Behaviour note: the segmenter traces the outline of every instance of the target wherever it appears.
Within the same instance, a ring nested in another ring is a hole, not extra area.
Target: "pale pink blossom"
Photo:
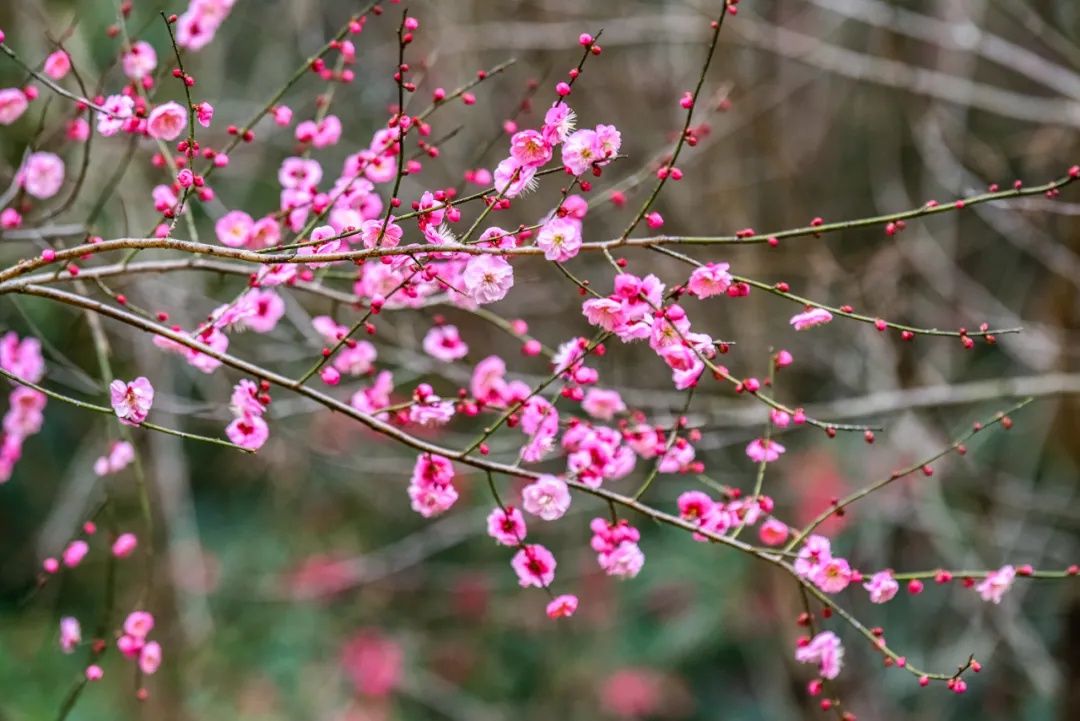
[[[644,555],[637,543],[629,541],[622,541],[612,551],[599,555],[600,567],[609,575],[626,579],[636,577],[643,566],[645,559]]]
[[[582,311],[590,325],[597,326],[611,332],[626,322],[622,303],[612,298],[592,298],[583,302]]]
[[[544,137],[550,144],[556,144],[565,141],[574,128],[576,120],[576,114],[565,102],[558,102],[546,111],[542,131]]]
[[[575,132],[567,137],[561,151],[562,164],[575,176],[582,175],[591,169],[593,163],[602,160],[604,156],[596,132],[592,130],[584,129]]]
[[[852,577],[852,570],[846,559],[835,557],[822,564],[813,578],[814,583],[823,591],[827,593],[836,593],[841,591],[849,585]]]
[[[519,583],[522,587],[534,586],[538,588],[544,588],[548,586],[554,581],[555,571],[557,565],[555,557],[547,548],[538,544],[528,544],[519,550],[512,559],[512,566],[518,577]]]
[[[29,101],[23,91],[17,88],[5,88],[0,90],[0,125],[6,126],[15,123],[25,112],[29,105]]]
[[[491,255],[479,255],[473,257],[468,261],[462,274],[462,280],[465,290],[477,304],[482,305],[495,302],[505,297],[514,283],[514,274],[512,266],[502,257]]]
[[[1016,576],[1016,569],[1011,565],[1006,565],[995,571],[990,572],[975,588],[983,600],[999,605],[1004,595],[1011,588]]]
[[[45,369],[44,361],[41,352],[41,344],[36,338],[28,337],[20,340],[14,331],[8,331],[0,340],[0,367],[18,377],[35,383],[41,380],[44,375]]]
[[[487,527],[488,535],[501,545],[515,547],[521,544],[527,533],[525,521],[520,510],[509,505],[505,511],[497,506],[487,517]]]
[[[187,126],[188,120],[188,113],[184,108],[175,102],[169,101],[155,108],[150,114],[147,121],[147,131],[151,138],[167,141],[171,141],[177,138]]]
[[[391,248],[398,246],[404,232],[402,227],[396,223],[392,215],[389,220],[379,219],[371,219],[363,221],[360,227],[360,237],[364,246],[369,249],[378,247]]]
[[[755,462],[762,463],[775,462],[786,450],[784,446],[774,440],[763,438],[752,440],[746,447],[746,455]]]
[[[817,326],[829,323],[833,317],[830,312],[822,308],[813,308],[801,313],[797,314],[790,319],[790,323],[796,331],[802,331]]]
[[[155,641],[150,641],[144,645],[140,652],[139,659],[139,667],[142,673],[146,675],[152,675],[157,671],[161,663],[162,655],[160,644]]]
[[[51,198],[59,192],[65,178],[65,168],[63,160],[58,156],[49,152],[35,152],[28,156],[25,164],[19,174],[20,182],[28,194],[36,198],[43,199]]]
[[[704,299],[712,296],[725,294],[733,282],[733,278],[728,271],[730,267],[728,263],[710,263],[696,269],[691,274],[687,286],[690,292],[699,298]]]
[[[538,232],[536,239],[536,245],[544,251],[545,258],[550,261],[564,262],[576,256],[580,250],[582,241],[580,222],[569,219],[556,217],[545,224]]]
[[[122,60],[123,73],[130,79],[139,80],[151,74],[157,66],[157,56],[153,46],[144,41],[135,41],[128,52],[124,53]]]
[[[250,233],[254,224],[252,217],[244,211],[234,210],[223,215],[215,224],[215,232],[219,241],[224,245],[231,247],[242,247],[247,244]]]
[[[108,453],[104,456],[99,457],[95,462],[93,468],[96,475],[103,476],[121,471],[134,461],[135,453],[131,443],[124,441],[116,441],[110,445]]]
[[[841,669],[844,652],[840,639],[832,631],[824,631],[819,633],[805,645],[801,645],[796,649],[795,658],[797,662],[814,664],[818,666],[819,674],[825,679],[834,679],[838,676]]]
[[[505,198],[513,198],[535,187],[535,167],[523,165],[513,158],[506,158],[498,164],[493,174],[493,188]]]
[[[863,586],[869,592],[870,600],[876,604],[883,604],[894,598],[899,589],[899,584],[893,576],[891,572],[886,570],[875,573]]]
[[[571,500],[568,485],[562,480],[552,475],[544,475],[522,490],[523,508],[530,513],[538,516],[546,521],[556,520],[564,515],[570,506]]]
[[[832,559],[831,550],[831,545],[828,539],[819,535],[810,535],[805,541],[796,558],[794,568],[797,574],[803,578],[812,578],[819,572],[822,567]]]
[[[155,624],[155,619],[151,613],[144,611],[133,611],[127,617],[123,625],[124,632],[128,635],[136,639],[145,639],[153,629]]]
[[[323,176],[323,170],[321,164],[313,159],[298,157],[288,157],[283,160],[278,172],[278,181],[283,188],[290,189],[305,189],[317,187]]]
[[[73,653],[82,640],[81,630],[81,626],[78,620],[73,617],[67,616],[61,618],[59,626],[60,630],[60,646],[63,653],[68,654]]]
[[[117,416],[122,423],[129,425],[138,425],[145,420],[153,402],[155,390],[147,378],[140,376],[129,383],[118,379],[113,381],[110,385],[111,404]]]
[[[102,136],[109,137],[119,132],[124,125],[125,120],[132,117],[134,108],[134,99],[125,95],[112,95],[107,97],[101,105],[108,113],[99,112],[97,118],[97,130]]]
[[[511,157],[521,165],[526,166],[538,167],[543,165],[551,159],[553,151],[552,146],[541,133],[535,130],[524,130],[514,134],[511,139]]]
[[[409,409],[409,418],[411,422],[427,427],[434,427],[444,425],[451,420],[455,412],[453,402],[443,400],[435,395],[430,395],[421,400],[416,401]]]
[[[618,391],[595,388],[590,388],[586,393],[582,403],[582,407],[591,417],[610,422],[617,414],[625,412],[627,408]]]

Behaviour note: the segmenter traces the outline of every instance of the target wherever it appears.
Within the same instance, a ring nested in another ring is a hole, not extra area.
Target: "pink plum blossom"
[[[82,640],[81,627],[79,622],[76,618],[69,616],[65,616],[60,619],[60,646],[63,653],[68,654],[73,653]]]
[[[25,113],[30,103],[22,90],[15,88],[5,88],[0,90],[0,125],[8,126],[14,123]]]
[[[544,588],[550,585],[554,580],[557,563],[555,558],[549,550],[540,544],[528,544],[521,548],[514,556],[511,564],[519,579],[519,584],[523,587],[534,586],[538,588]]]
[[[802,331],[817,326],[829,323],[833,317],[830,312],[822,308],[813,308],[801,313],[797,314],[790,319],[790,323],[796,331]]]
[[[549,602],[546,608],[546,613],[548,617],[554,619],[573,616],[577,609],[579,602],[577,596],[569,594],[563,594],[556,597]]]
[[[475,256],[468,261],[462,274],[462,279],[465,290],[477,304],[482,305],[495,302],[505,297],[514,283],[514,275],[512,266],[502,257],[487,254]]]
[[[1000,569],[988,573],[984,580],[977,584],[975,589],[984,601],[1000,604],[1004,595],[1011,587],[1016,576],[1016,569],[1011,565],[1004,565]]]
[[[138,425],[146,419],[154,398],[154,391],[153,387],[147,378],[140,376],[129,383],[118,379],[113,381],[110,385],[110,393],[112,406],[120,421],[128,425]]]
[[[166,141],[175,140],[187,126],[188,120],[188,112],[176,102],[170,101],[155,108],[150,114],[147,121],[147,133],[153,138]]]
[[[566,483],[557,477],[549,475],[544,475],[523,489],[522,494],[523,507],[530,513],[537,516],[546,521],[552,521],[562,517],[569,508],[571,501],[569,489]]]
[[[39,199],[49,199],[58,193],[62,185],[65,175],[65,167],[61,157],[49,152],[35,152],[28,156],[26,162],[19,175],[21,184],[29,195]]]
[[[487,516],[487,528],[488,534],[501,545],[515,547],[521,544],[527,533],[525,521],[520,510],[509,505],[505,510],[497,507]]]
[[[816,664],[822,677],[828,679],[834,679],[838,676],[841,669],[844,652],[840,639],[832,631],[823,631],[804,645],[800,645],[796,650],[795,656],[796,662]]]
[[[452,325],[442,325],[431,328],[423,340],[423,348],[431,357],[444,362],[450,362],[464,357],[468,352],[468,346],[460,337],[457,327]]]
[[[894,597],[899,589],[899,584],[888,570],[875,573],[863,586],[869,593],[870,599],[873,603],[878,604],[886,603]]]

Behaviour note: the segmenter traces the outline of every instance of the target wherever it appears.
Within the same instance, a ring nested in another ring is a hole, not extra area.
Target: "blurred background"
[[[271,439],[255,459],[157,434],[139,434],[158,522],[152,598],[165,658],[145,705],[135,701],[129,664],[107,656],[104,682],[88,688],[70,718],[399,720],[404,719],[792,719],[822,716],[803,690],[812,670],[792,661],[800,601],[792,581],[771,569],[638,518],[647,563],[639,578],[622,584],[600,574],[588,545],[588,520],[607,510],[591,498],[577,498],[566,520],[534,530],[559,559],[558,587],[583,598],[576,617],[554,624],[543,616],[544,594],[519,590],[506,553],[483,532],[490,503],[481,477],[459,468],[462,500],[442,518],[427,522],[408,509],[405,489],[414,454],[280,391],[270,411]],[[837,496],[934,453],[971,424],[1028,392],[1039,396],[1010,430],[977,435],[966,454],[935,465],[935,476],[897,483],[826,530],[859,569],[995,568],[1006,561],[1058,569],[1078,560],[1080,432],[1080,193],[1073,186],[1053,202],[1040,197],[985,205],[916,222],[892,239],[878,227],[763,246],[687,251],[765,282],[786,281],[801,295],[922,327],[1023,326],[1024,332],[966,352],[955,339],[899,339],[847,321],[795,336],[786,321],[799,308],[761,292],[739,302],[686,303],[698,329],[736,343],[725,361],[736,375],[766,375],[771,351],[787,347],[798,362],[777,381],[776,397],[825,418],[885,425],[872,446],[858,435],[785,434],[788,453],[764,479],[782,518],[805,522]],[[724,234],[748,227],[764,231],[901,210],[1022,180],[1030,186],[1059,177],[1080,155],[1080,4],[1065,0],[745,0],[725,25],[697,117],[709,131],[679,162],[687,177],[667,188],[657,204],[669,233]],[[409,60],[425,66],[414,106],[511,56],[517,64],[476,89],[478,104],[450,108],[433,116],[434,138],[456,131],[403,197],[459,182],[463,168],[492,167],[506,154],[503,120],[538,127],[556,81],[579,60],[578,34],[602,30],[603,55],[590,60],[571,100],[582,124],[617,124],[627,158],[610,167],[591,195],[586,240],[616,238],[651,186],[653,169],[684,121],[678,98],[696,82],[717,3],[672,1],[416,0],[408,8],[422,23]],[[1080,597],[1074,583],[1020,582],[998,607],[956,583],[875,607],[855,588],[842,601],[917,665],[950,672],[973,652],[985,667],[962,698],[891,669],[842,625],[849,665],[837,683],[844,703],[864,719],[1075,719],[1080,707]],[[24,603],[43,557],[57,552],[103,495],[92,466],[108,437],[101,418],[50,402],[43,431],[29,440],[12,480],[0,488],[0,720],[52,719],[81,666],[56,648],[58,617],[93,619],[102,607],[104,540],[96,537],[89,560]],[[306,0],[239,0],[215,42],[185,62],[217,113],[212,139],[255,112],[361,3]],[[117,13],[110,0],[12,0],[0,4],[0,25],[23,58],[39,63],[59,35],[90,86],[114,91],[122,82],[113,62],[120,42],[105,36]],[[468,383],[470,365],[433,363],[419,346],[436,313],[461,327],[473,363],[493,352],[512,359],[510,377],[534,381],[548,370],[542,360],[520,358],[516,342],[454,309],[432,308],[384,317],[375,344],[401,390],[427,380],[445,397]],[[203,375],[125,327],[107,322],[118,376],[150,375],[159,393],[153,414],[160,424],[216,436],[229,419],[224,403],[237,374]],[[316,154],[330,175],[385,122],[394,91],[396,7],[358,36],[357,82],[336,88],[332,109],[346,127],[341,143]],[[0,327],[43,338],[50,387],[81,397],[104,396],[83,315],[39,300],[3,298]],[[755,470],[742,451],[766,420],[759,406],[706,382],[689,413],[704,435],[698,453],[712,482],[750,489]],[[204,239],[221,213],[238,207],[257,217],[278,208],[277,167],[294,150],[292,134],[263,121],[258,146],[238,149],[215,184],[218,199],[194,211]],[[551,346],[586,331],[577,293],[547,263],[516,263],[517,286],[496,312],[528,321],[531,333]],[[647,348],[616,345],[598,364],[602,382],[661,424],[684,403],[661,362]],[[243,279],[183,273],[116,284],[123,292],[189,328],[243,287]],[[309,319],[330,309],[317,298],[289,296],[286,317],[270,337],[238,335],[230,351],[285,371],[303,370],[321,346]],[[149,144],[135,147],[125,174],[93,225],[104,238],[143,232],[157,221],[148,194],[165,176],[151,166]],[[58,222],[82,223],[110,172],[130,159],[126,140],[96,141],[88,190]],[[183,5],[137,0],[128,28],[170,58],[158,11],[182,12]],[[0,134],[0,180],[5,188],[37,126],[28,118]],[[119,529],[143,532],[131,472],[108,479]],[[536,222],[558,199],[557,180],[516,204],[505,227]],[[311,75],[284,97],[300,121],[311,117],[324,86]],[[630,270],[684,281],[685,265],[643,253],[629,254]],[[669,510],[682,490],[703,487],[691,476],[660,476],[648,500]],[[143,577],[138,560],[120,564],[118,610],[132,609]],[[571,268],[606,291],[611,273],[600,258],[578,258]],[[479,428],[465,421],[436,434],[442,444],[463,446]],[[24,256],[33,237],[7,238],[0,246],[4,265]],[[0,88],[24,83],[19,68],[0,60]],[[512,456],[515,437],[494,440],[493,458]],[[47,116],[57,126],[69,109],[54,99]],[[609,201],[615,188],[630,198],[623,210]],[[618,489],[636,488],[644,465]],[[81,151],[62,149],[70,168]]]

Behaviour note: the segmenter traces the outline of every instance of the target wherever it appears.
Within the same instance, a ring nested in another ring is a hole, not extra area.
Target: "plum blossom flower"
[[[186,127],[188,122],[188,112],[176,102],[170,101],[158,106],[151,112],[147,121],[147,133],[153,138],[166,141],[171,141],[177,138]]]
[[[45,369],[44,361],[41,352],[41,343],[35,338],[28,337],[20,340],[14,331],[9,331],[0,340],[0,367],[21,378],[35,383],[41,380],[44,375]]]
[[[828,679],[834,679],[838,676],[841,669],[844,650],[839,638],[832,631],[824,631],[819,633],[805,645],[801,645],[796,649],[795,660],[802,663],[816,664],[822,677]]]
[[[132,445],[126,441],[118,441],[111,444],[107,454],[98,458],[95,462],[93,468],[96,475],[103,476],[121,471],[134,461],[135,454]]]
[[[195,115],[196,119],[202,127],[207,128],[211,125],[214,115],[215,108],[208,102],[204,101],[199,103],[195,106]]]
[[[577,609],[579,601],[577,596],[570,594],[563,594],[556,597],[547,604],[546,611],[548,617],[554,619],[573,616]]]
[[[482,305],[495,302],[505,297],[514,283],[514,275],[512,266],[503,258],[498,256],[485,254],[473,257],[468,261],[462,274],[462,280],[465,290],[476,303]]]
[[[527,533],[525,521],[520,510],[509,505],[505,510],[498,507],[492,510],[487,519],[488,534],[501,545],[515,547],[521,544]]]
[[[1011,565],[1006,565],[995,571],[990,572],[975,588],[982,600],[999,605],[1004,595],[1011,587],[1016,577],[1016,569]]]
[[[570,506],[571,500],[569,489],[566,483],[557,477],[545,474],[522,490],[523,505],[526,511],[546,521],[556,520],[564,515]]]
[[[835,557],[830,559],[822,565],[813,578],[814,583],[823,591],[827,593],[838,593],[848,586],[851,580],[853,572],[849,564],[845,559]]]
[[[786,450],[784,446],[774,440],[763,438],[759,438],[749,443],[746,448],[746,455],[755,462],[762,463],[775,462]]]
[[[633,578],[637,576],[643,566],[645,559],[644,555],[637,543],[623,540],[616,548],[600,557],[601,568],[609,575],[624,578]]]
[[[245,415],[233,420],[226,428],[226,435],[232,443],[250,450],[257,450],[263,446],[269,437],[269,428],[264,419],[258,416]]]
[[[625,412],[627,408],[618,391],[595,388],[589,388],[582,403],[582,408],[591,416],[600,420],[611,421],[619,413]]]
[[[404,232],[401,226],[397,224],[392,215],[387,222],[382,219],[371,219],[363,221],[360,227],[361,231],[360,236],[364,246],[369,249],[377,247],[392,248],[399,244]]]
[[[555,144],[564,142],[574,128],[576,120],[576,114],[566,103],[559,101],[546,111],[542,131],[544,138],[550,143]]]
[[[231,248],[240,248],[246,245],[248,236],[256,222],[242,210],[229,210],[231,211],[220,217],[214,225],[214,231],[217,235],[218,242],[222,245],[227,245]]]
[[[129,383],[118,379],[113,381],[110,385],[111,404],[117,416],[121,422],[127,425],[138,425],[145,420],[153,402],[155,390],[147,378],[140,376]]]
[[[47,57],[43,64],[43,70],[46,75],[55,80],[59,80],[66,76],[71,69],[71,63],[70,56],[63,50],[56,50]]]
[[[523,165],[512,157],[505,159],[498,164],[493,174],[493,188],[505,198],[514,198],[536,186],[535,177],[536,167]]]
[[[580,249],[582,240],[580,223],[570,219],[556,217],[545,224],[538,232],[535,244],[544,251],[545,258],[550,261],[563,262],[576,256]]]
[[[458,493],[453,484],[454,471],[450,459],[433,454],[423,453],[417,458],[408,490],[413,510],[426,518],[438,515],[449,509],[458,500]]]
[[[160,644],[155,641],[150,641],[144,645],[140,652],[139,659],[139,667],[143,674],[148,675],[154,674],[158,669],[161,663],[162,655]]]
[[[554,581],[555,571],[557,564],[555,557],[547,548],[538,544],[528,544],[519,550],[513,558],[511,564],[519,579],[519,584],[523,587],[534,586],[538,588],[544,588],[548,586]]]
[[[899,584],[893,576],[891,572],[886,570],[875,573],[863,586],[869,593],[871,602],[878,604],[886,603],[896,595],[899,589]]]
[[[789,535],[789,530],[787,525],[778,519],[770,518],[763,523],[759,529],[759,537],[763,544],[767,546],[779,546],[787,540]]]
[[[448,362],[462,358],[468,353],[468,346],[460,337],[457,327],[452,325],[434,326],[426,335],[422,344],[425,351],[432,357],[442,361]]]
[[[126,617],[123,627],[125,634],[137,639],[145,639],[153,629],[155,624],[155,619],[151,613],[144,611],[133,611]]]
[[[64,654],[72,654],[82,639],[81,632],[81,626],[78,620],[73,617],[67,616],[61,618],[59,626],[60,630],[60,647]]]
[[[511,137],[511,157],[521,165],[536,167],[542,166],[552,158],[552,146],[539,131],[529,129],[517,132]]]
[[[15,123],[25,112],[29,106],[29,102],[22,90],[15,88],[5,88],[0,90],[0,125],[6,126]]]
[[[612,298],[592,298],[583,302],[582,311],[590,325],[601,327],[606,331],[613,332],[626,321],[622,303]]]
[[[829,323],[833,317],[830,312],[822,308],[813,308],[801,313],[797,314],[790,319],[790,323],[796,331],[802,331],[817,326]]]
[[[28,194],[39,199],[47,199],[54,196],[60,189],[63,183],[65,175],[65,168],[62,158],[50,152],[35,152],[28,157],[24,166],[19,173],[19,179]]]
[[[122,60],[122,68],[125,75],[131,80],[140,80],[153,72],[157,65],[157,56],[153,46],[144,41],[135,41],[128,52],[124,53]]]
[[[794,567],[797,574],[803,578],[811,578],[817,574],[823,566],[832,559],[831,550],[831,545],[828,539],[819,535],[811,535],[806,539],[795,560]]]
[[[696,269],[691,274],[687,286],[690,292],[698,298],[703,299],[713,296],[725,294],[734,281],[729,271],[730,265],[726,263],[710,263]]]
[[[584,129],[575,132],[567,138],[562,148],[562,163],[575,176],[581,175],[589,171],[593,163],[603,159],[596,132],[592,130]]]
[[[134,108],[134,100],[130,97],[123,95],[111,95],[106,98],[101,107],[105,109],[107,113],[98,112],[97,121],[97,130],[103,137],[110,137],[119,132],[128,118],[132,117]]]

